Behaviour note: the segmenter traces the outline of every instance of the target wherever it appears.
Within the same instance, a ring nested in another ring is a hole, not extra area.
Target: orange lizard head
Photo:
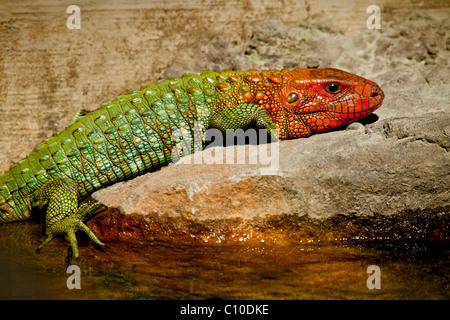
[[[336,69],[296,69],[292,70],[282,69],[283,80],[277,93],[277,105],[263,105],[267,113],[272,119],[279,131],[280,139],[290,139],[304,137],[317,133],[325,132],[365,117],[381,106],[384,96],[383,92],[377,84],[364,78]]]

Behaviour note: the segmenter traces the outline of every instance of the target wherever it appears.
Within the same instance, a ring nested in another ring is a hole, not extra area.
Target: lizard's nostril
[[[380,95],[382,99],[384,98],[384,94],[380,87],[376,85],[375,84],[372,88],[371,97],[375,97],[379,95]]]

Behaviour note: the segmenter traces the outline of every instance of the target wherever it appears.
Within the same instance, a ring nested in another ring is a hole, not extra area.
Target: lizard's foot
[[[100,246],[105,246],[86,225],[84,222],[90,219],[98,213],[100,208],[105,206],[99,203],[95,203],[89,202],[78,205],[78,194],[77,185],[73,180],[67,179],[55,179],[42,186],[33,193],[32,197],[34,206],[40,208],[47,207],[46,214],[46,229],[47,239],[40,245],[36,251],[38,253],[56,236],[64,236],[70,243],[71,250],[75,258],[79,257],[77,240],[75,234],[76,230],[81,230],[88,235],[95,245]]]
[[[42,249],[46,245],[56,236],[63,235],[70,242],[72,255],[77,259],[79,256],[77,240],[75,234],[76,230],[80,230],[87,234],[94,243],[99,246],[105,246],[87,226],[83,222],[79,217],[66,217],[57,222],[46,232],[48,236],[46,240],[40,245],[36,251],[38,254]]]
[[[70,243],[74,258],[79,258],[77,240],[75,234],[76,230],[80,230],[87,234],[94,243],[99,246],[105,246],[84,223],[100,212],[97,210],[103,207],[102,211],[107,207],[99,203],[91,203],[93,202],[84,203],[79,206],[76,191],[76,186],[74,182],[66,179],[58,179],[50,182],[37,191],[34,196],[35,201],[42,206],[48,203],[46,219],[46,229],[47,239],[40,245],[36,251],[38,253],[56,236],[64,236]]]

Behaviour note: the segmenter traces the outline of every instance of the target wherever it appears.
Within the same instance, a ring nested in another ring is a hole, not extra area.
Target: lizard
[[[0,178],[0,224],[31,219],[34,211],[45,211],[45,232],[47,237],[36,250],[37,253],[56,236],[64,236],[70,244],[67,254],[79,258],[76,231],[80,230],[88,235],[97,248],[106,245],[85,225],[86,221],[97,214],[102,204],[95,202],[82,202],[93,192],[108,185],[134,177],[171,162],[173,150],[176,144],[172,136],[175,131],[182,129],[195,135],[204,134],[209,127],[224,131],[232,129],[247,129],[251,124],[266,130],[280,140],[302,138],[329,131],[367,116],[381,106],[385,94],[377,84],[364,78],[341,70],[329,68],[296,68],[298,69],[240,70],[205,71],[200,74],[185,74],[179,78],[168,78],[122,95],[92,111],[81,109],[67,127],[40,144],[25,158],[12,166]],[[195,132],[195,123],[201,123],[201,132]],[[193,152],[203,149],[203,144],[199,147],[192,146]]]

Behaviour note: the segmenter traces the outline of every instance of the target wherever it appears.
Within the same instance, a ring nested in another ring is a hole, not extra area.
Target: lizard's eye
[[[287,98],[287,102],[289,103],[293,103],[297,101],[298,99],[298,95],[296,93],[292,92],[288,94]]]
[[[336,93],[340,92],[340,87],[339,85],[334,83],[331,83],[327,85],[326,90],[330,93]]]

